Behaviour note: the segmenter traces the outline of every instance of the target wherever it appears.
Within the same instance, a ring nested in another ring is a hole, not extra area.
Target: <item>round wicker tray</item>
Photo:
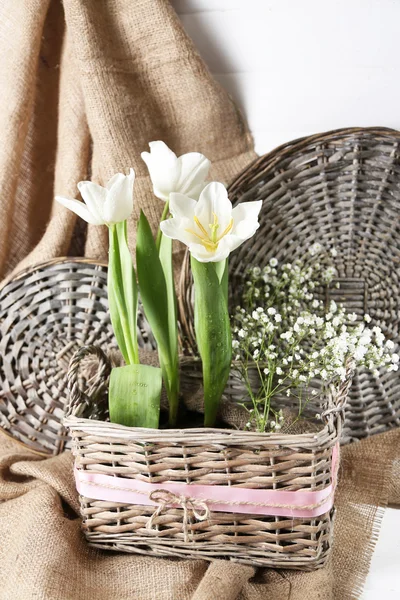
[[[284,261],[302,257],[312,243],[319,242],[328,248],[335,247],[339,254],[335,260],[340,290],[332,286],[326,293],[361,318],[368,312],[374,323],[381,326],[387,336],[398,344],[400,320],[400,132],[382,128],[354,128],[327,132],[293,141],[255,160],[231,185],[229,191],[233,203],[262,199],[263,203],[260,218],[261,225],[256,237],[243,244],[230,258],[231,290],[238,291],[245,268],[251,264],[264,266],[272,256]],[[377,381],[370,373],[363,371],[355,375],[347,408],[344,441],[358,439],[400,424],[400,373],[383,374]],[[182,340],[187,353],[196,352],[193,324],[192,288],[188,256],[185,257],[180,282],[180,317],[182,325]]]
[[[64,412],[68,396],[66,376],[70,359],[79,346],[95,343],[106,349],[116,348],[108,311],[106,263],[82,259],[63,258],[48,262],[22,272],[0,289],[0,428],[33,450],[45,455],[57,454],[69,446],[69,436],[63,425]],[[149,351],[155,347],[143,316],[139,313],[139,344]]]

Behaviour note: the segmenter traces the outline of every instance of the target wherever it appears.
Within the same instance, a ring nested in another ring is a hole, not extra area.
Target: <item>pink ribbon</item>
[[[171,482],[155,483],[150,483],[139,480],[101,474],[75,468],[75,477],[77,490],[83,496],[94,500],[109,501],[123,504],[151,506],[159,506],[161,502],[156,502],[150,498],[156,498],[159,492],[169,495],[170,500],[169,505],[173,507],[180,507],[189,501],[193,505],[206,505],[210,511],[253,514],[275,516],[306,518],[311,518],[319,516],[329,511],[333,505],[333,497],[336,484],[336,478],[338,459],[338,447],[334,446],[332,453],[333,483],[321,490],[311,491],[301,490],[295,491],[252,489],[239,487],[215,485],[197,485]]]

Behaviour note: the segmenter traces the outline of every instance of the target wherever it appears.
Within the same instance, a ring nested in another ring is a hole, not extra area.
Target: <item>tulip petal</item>
[[[108,223],[118,223],[127,220],[133,211],[133,190],[135,177],[135,173],[132,168],[129,175],[118,174],[112,178],[114,181],[107,193],[107,197],[104,206],[103,212],[105,221]]]
[[[228,197],[227,191],[224,185],[218,182],[210,182],[201,193],[195,209],[195,215],[206,229],[214,222],[214,214],[217,217],[219,226],[218,230],[218,234],[221,235],[229,225],[232,217],[232,205]]]
[[[154,194],[160,199],[164,201],[168,201],[170,192],[177,191],[176,186],[179,178],[180,170],[180,165],[177,161],[177,156],[168,147],[163,141],[155,141],[149,143],[150,149],[150,153],[144,152],[140,155],[146,164],[152,181]]]
[[[149,143],[150,150],[151,156],[157,158],[157,160],[162,160],[168,162],[170,164],[174,164],[177,158],[176,154],[169,148],[165,142],[158,140],[160,141],[153,141]]]
[[[56,196],[55,200],[62,205],[72,211],[87,222],[94,225],[100,225],[104,224],[104,222],[91,213],[86,205],[82,202],[64,197],[60,196]]]
[[[166,237],[180,241],[188,246],[193,243],[197,240],[196,236],[192,234],[187,230],[194,226],[189,219],[177,217],[165,220],[160,223],[160,228],[163,233]]]
[[[171,193],[170,198],[169,209],[174,218],[175,217],[187,218],[193,222],[193,219],[197,202],[188,196],[180,193]]]
[[[110,190],[115,183],[125,177],[125,175],[121,173],[117,173],[112,177],[110,179],[106,185],[107,186],[105,186],[107,190]]]
[[[78,183],[78,188],[81,194],[84,201],[88,207],[89,211],[95,216],[95,218],[104,223],[105,222],[103,212],[104,205],[107,195],[107,190],[103,187],[95,183],[88,181],[82,181]]]
[[[259,227],[258,217],[263,202],[261,201],[242,202],[232,210],[232,215],[234,222],[232,233],[242,239],[242,241],[246,240],[253,236]]]
[[[180,173],[177,192],[178,191],[183,194],[185,194],[196,200],[198,199],[201,192],[206,185],[205,180],[207,178],[211,163],[202,153],[192,152],[182,155],[177,159],[180,166]]]
[[[215,252],[211,252],[205,249],[203,245],[196,243],[190,244],[189,249],[190,253],[200,262],[219,262],[226,259],[229,255],[231,251],[231,247],[227,241],[230,236],[226,236],[219,244]]]

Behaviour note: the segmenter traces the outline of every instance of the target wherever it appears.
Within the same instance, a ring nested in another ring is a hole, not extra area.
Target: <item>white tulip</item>
[[[133,208],[133,189],[135,177],[135,172],[132,168],[127,176],[121,173],[114,175],[104,187],[89,181],[82,181],[78,183],[78,188],[85,203],[79,201],[61,196],[55,196],[56,201],[74,212],[83,219],[89,223],[95,225],[110,225],[124,221],[131,215]]]
[[[199,262],[218,262],[227,258],[229,254],[246,240],[252,237],[259,226],[258,217],[263,201],[255,201],[242,203],[233,208],[224,185],[217,182],[212,182],[205,187],[197,201],[182,194],[174,193],[170,195],[170,212],[174,217],[163,221],[160,225],[163,234],[170,238],[179,240],[188,246],[191,253]]]
[[[184,194],[194,199],[198,199],[201,192],[204,188],[206,184],[205,180],[208,174],[210,166],[210,161],[202,154],[195,152],[188,153],[178,157],[168,147],[163,141],[154,141],[149,143],[150,148],[150,152],[143,152],[141,156],[147,166],[152,182],[155,196],[164,201],[168,201],[171,193],[179,193]]]

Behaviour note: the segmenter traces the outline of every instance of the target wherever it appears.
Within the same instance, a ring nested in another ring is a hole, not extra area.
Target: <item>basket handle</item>
[[[95,345],[89,345],[79,348],[73,355],[70,362],[67,377],[69,396],[66,412],[66,417],[74,416],[78,417],[82,417],[85,409],[94,404],[105,388],[111,371],[111,362],[101,348]],[[81,389],[79,383],[79,370],[83,359],[90,356],[97,358],[98,363],[97,372],[91,377],[86,393]]]
[[[328,395],[328,400],[325,405],[325,409],[321,414],[321,418],[326,422],[328,421],[330,416],[340,413],[344,414],[344,411],[355,368],[354,362],[353,360],[349,360],[346,365],[346,376],[344,381],[338,386],[331,385]]]

